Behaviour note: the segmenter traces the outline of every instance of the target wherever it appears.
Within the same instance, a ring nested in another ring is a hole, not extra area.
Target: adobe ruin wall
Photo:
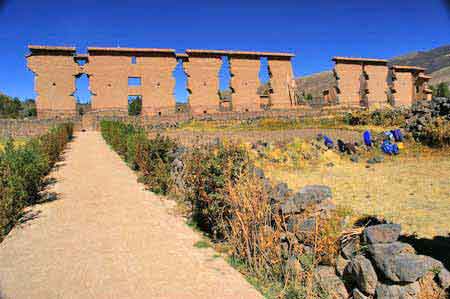
[[[292,70],[291,59],[294,55],[287,53],[229,51],[217,50],[187,50],[185,54],[177,54],[174,49],[130,48],[111,48],[89,47],[87,54],[77,55],[74,47],[29,46],[30,53],[27,57],[28,67],[36,76],[35,86],[38,117],[42,118],[59,116],[64,117],[76,115],[75,78],[84,74],[88,76],[92,111],[106,115],[120,113],[127,114],[129,96],[142,97],[142,114],[146,116],[160,116],[175,113],[176,101],[174,95],[175,81],[173,73],[178,61],[182,61],[183,70],[187,76],[188,101],[191,114],[208,114],[220,112],[221,104],[219,94],[219,72],[222,65],[222,56],[228,56],[230,61],[231,87],[232,91],[231,104],[233,111],[261,111],[263,102],[257,91],[260,84],[258,77],[261,56],[269,58],[271,93],[269,100],[274,109],[287,109],[291,107],[292,100],[289,91],[289,84],[292,79]],[[130,85],[132,79],[138,80],[138,84]]]

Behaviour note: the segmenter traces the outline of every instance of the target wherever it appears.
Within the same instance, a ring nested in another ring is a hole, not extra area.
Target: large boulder
[[[377,275],[370,261],[365,257],[361,255],[358,255],[351,260],[347,267],[345,271],[351,275],[353,281],[355,281],[358,288],[367,294],[372,295],[374,294],[378,281]]]
[[[413,283],[404,285],[391,285],[379,283],[376,288],[376,299],[414,299],[418,298],[418,295],[420,291],[420,286],[418,282]]]
[[[370,226],[364,229],[363,235],[364,241],[371,244],[382,243],[389,243],[397,241],[401,231],[401,226],[398,224],[380,224],[378,225]]]
[[[303,188],[298,192],[289,197],[281,206],[281,210],[283,214],[295,214],[300,213],[304,211],[308,208],[314,206],[319,210],[330,210],[335,208],[334,204],[331,202],[332,194],[330,187],[323,185],[311,185]]]
[[[330,298],[339,299],[347,299],[349,296],[348,292],[344,284],[340,278],[335,274],[333,267],[325,266],[318,266],[315,271],[315,276],[320,288],[328,294]]]
[[[427,272],[442,269],[442,263],[432,258],[427,256],[404,253],[394,255],[390,255],[374,258],[376,266],[382,273],[384,277],[394,282],[414,282],[423,277]]]

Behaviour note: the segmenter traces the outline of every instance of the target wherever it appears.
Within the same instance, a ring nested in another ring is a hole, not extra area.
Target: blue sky
[[[153,47],[174,48],[180,52],[187,48],[232,49],[266,51],[288,51],[297,54],[293,60],[294,74],[299,76],[332,68],[331,57],[335,55],[386,58],[418,50],[424,50],[450,43],[450,16],[445,1],[438,0],[422,1],[417,0],[339,1],[265,0],[153,1],[100,1],[88,0],[41,1],[0,0],[0,92],[21,98],[34,97],[32,73],[26,69],[27,44],[70,45],[76,46],[79,52],[85,52],[87,46]],[[183,84],[177,84],[177,98],[182,94]],[[85,79],[80,88],[85,91],[87,83]],[[80,92],[80,98],[85,99],[88,93]]]

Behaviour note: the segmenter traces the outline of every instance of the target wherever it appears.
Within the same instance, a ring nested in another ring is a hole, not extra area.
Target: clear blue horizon
[[[434,0],[426,3],[417,0],[405,1],[305,1],[282,0],[276,1],[230,0],[174,2],[150,1],[94,1],[77,0],[59,1],[40,1],[0,0],[0,92],[23,99],[35,97],[33,86],[33,75],[26,67],[27,44],[76,46],[79,53],[86,52],[87,46],[104,46],[173,48],[182,53],[186,48],[226,49],[293,52],[296,56],[293,60],[293,67],[296,77],[331,69],[331,56],[389,58],[415,51],[425,50],[444,45],[450,44],[450,28],[449,1]],[[175,91],[177,101],[186,101],[182,72],[179,68],[175,73],[177,84]],[[77,95],[83,103],[88,99],[87,78],[78,81]]]

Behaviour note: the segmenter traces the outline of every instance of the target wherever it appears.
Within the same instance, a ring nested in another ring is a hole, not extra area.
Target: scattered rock
[[[366,296],[360,291],[356,288],[355,289],[354,288],[352,292],[353,296],[353,299],[368,299],[368,297]]]
[[[384,157],[381,156],[377,156],[372,158],[368,160],[367,159],[367,163],[372,164],[380,163],[384,161]]]
[[[345,272],[348,272],[356,283],[359,289],[360,289],[367,294],[374,295],[375,291],[378,281],[377,275],[370,261],[362,255],[358,255],[350,261]]]
[[[401,231],[401,226],[398,224],[380,224],[378,225],[370,226],[364,229],[363,235],[364,241],[371,244],[382,243],[389,243],[397,241]]]
[[[335,273],[333,267],[327,266],[318,266],[315,271],[315,275],[318,282],[322,290],[324,290],[331,298],[342,299],[347,299],[349,296],[348,292],[344,284]]]
[[[359,156],[355,155],[352,155],[350,158],[351,161],[355,163],[358,163],[359,161]]]
[[[376,298],[379,299],[416,299],[418,294],[420,290],[420,286],[418,282],[415,282],[410,284],[404,285],[390,285],[379,283],[376,288]]]
[[[305,236],[314,232],[316,226],[316,222],[314,218],[306,218],[306,219],[300,216],[296,217],[297,216],[290,216],[287,222],[287,230],[290,232],[295,233],[299,241],[301,241],[305,240]]]
[[[318,209],[334,209],[333,205],[330,201],[332,197],[332,193],[330,187],[322,185],[311,185],[303,188],[298,192],[294,194],[287,200],[281,205],[281,210],[283,214],[294,214],[302,212],[307,208],[313,205],[323,204],[323,206]]]
[[[450,272],[446,269],[444,268],[439,272],[438,277],[439,285],[445,290],[450,287]]]

